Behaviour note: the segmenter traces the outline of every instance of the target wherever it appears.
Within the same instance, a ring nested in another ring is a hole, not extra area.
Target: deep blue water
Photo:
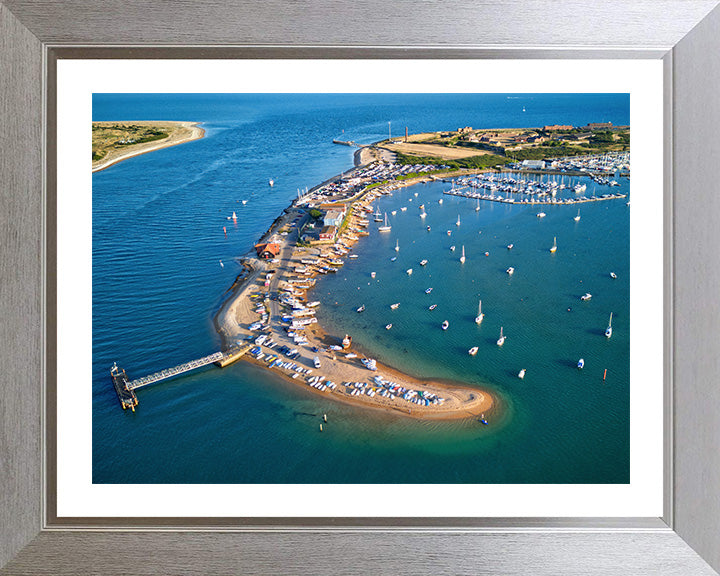
[[[548,207],[542,220],[531,207],[484,203],[445,196],[442,206],[437,203],[447,185],[431,184],[404,189],[376,203],[383,211],[397,210],[391,235],[363,238],[341,273],[317,282],[322,322],[338,334],[350,331],[358,345],[384,361],[417,375],[467,382],[494,390],[501,402],[488,427],[472,423],[419,422],[360,410],[322,399],[243,362],[221,370],[210,368],[138,391],[140,405],[135,413],[121,411],[108,375],[114,360],[133,378],[213,352],[220,347],[211,319],[240,268],[233,259],[247,252],[296,193],[352,166],[352,149],[331,144],[334,137],[369,143],[387,136],[389,121],[393,133],[476,127],[516,127],[608,121],[629,125],[629,95],[173,95],[95,94],[92,120],[185,120],[202,122],[208,133],[201,140],[135,157],[93,175],[93,481],[103,483],[293,483],[316,482],[620,483],[629,481],[629,209],[622,200],[580,205],[582,220],[575,222],[576,207]],[[473,322],[479,297],[487,317],[479,328]],[[601,336],[612,310],[614,333],[610,341]],[[494,343],[502,324],[508,341],[501,350]],[[324,433],[318,433],[318,418],[326,412],[330,420]],[[424,223],[417,215],[419,201],[426,202],[428,217]],[[396,239],[401,247],[397,262],[390,262]],[[459,265],[459,249],[465,244],[468,261]],[[389,303],[402,299],[402,306],[390,316]],[[558,238],[558,253],[548,253],[554,235]],[[236,226],[225,219],[234,210],[239,216]],[[465,352],[473,344],[481,349],[475,358]],[[591,302],[578,301],[583,292],[594,293]],[[452,324],[446,333],[438,328],[444,318]],[[580,372],[574,366],[584,356],[587,368]],[[519,368],[528,368],[525,380],[517,379]],[[363,302],[367,309],[361,316],[353,310]],[[517,270],[511,278],[503,272],[510,265]],[[629,191],[629,181],[622,179],[621,191]],[[426,311],[431,299],[439,309]]]

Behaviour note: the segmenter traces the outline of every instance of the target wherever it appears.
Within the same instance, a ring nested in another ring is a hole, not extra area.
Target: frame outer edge
[[[0,144],[0,367],[0,513],[0,567],[7,562],[41,530],[41,448],[42,316],[42,275],[41,270],[42,206],[42,45],[4,5],[0,3]]]
[[[716,570],[720,570],[720,409],[720,387],[718,383],[720,356],[718,287],[720,283],[720,270],[717,265],[720,240],[718,183],[720,179],[720,148],[716,145],[720,126],[720,61],[717,57],[720,31],[720,7],[695,27],[673,50],[674,98],[673,102],[675,209],[675,269],[677,281],[675,295],[675,444],[683,449],[675,452],[675,531]]]

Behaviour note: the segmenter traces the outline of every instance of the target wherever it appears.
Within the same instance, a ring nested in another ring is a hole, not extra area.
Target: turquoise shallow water
[[[528,95],[524,102],[499,95],[416,95],[409,97],[336,95],[313,96],[95,95],[93,119],[171,119],[204,121],[208,132],[202,140],[135,158],[93,175],[93,481],[98,482],[332,482],[615,483],[629,480],[629,208],[620,200],[580,205],[581,221],[573,222],[577,207],[546,207],[543,220],[532,207],[485,203],[442,195],[448,184],[434,183],[399,190],[375,204],[391,218],[392,233],[362,239],[340,273],[320,280],[314,294],[323,303],[319,317],[332,333],[352,333],[356,344],[379,359],[418,376],[467,382],[494,391],[501,404],[486,427],[474,422],[420,422],[367,412],[319,398],[242,362],[222,370],[209,369],[141,390],[136,414],[121,411],[107,373],[114,360],[135,377],[215,351],[220,344],[210,321],[239,268],[234,258],[246,252],[301,187],[313,185],[351,166],[351,149],[330,143],[342,135],[364,143],[384,137],[388,121],[415,131],[471,125],[491,127],[608,121],[630,123],[627,95]],[[481,297],[486,318],[479,328],[473,321]],[[613,315],[613,338],[602,337],[610,311]],[[494,345],[501,325],[508,339],[502,349]],[[323,412],[330,418],[322,435],[317,424]],[[235,209],[240,216],[236,226],[225,219]],[[420,201],[426,203],[427,219],[418,218]],[[585,291],[594,294],[589,303],[578,300]],[[587,364],[583,372],[574,367],[581,356]],[[464,243],[468,262],[457,261]],[[476,357],[467,356],[468,347],[479,346]],[[451,322],[449,331],[439,329],[444,318]],[[528,370],[524,381],[516,377],[521,367]],[[555,235],[559,251],[548,253]],[[629,182],[622,178],[620,191],[629,191]],[[504,271],[510,265],[517,270],[511,278]],[[365,303],[363,315],[353,311]]]

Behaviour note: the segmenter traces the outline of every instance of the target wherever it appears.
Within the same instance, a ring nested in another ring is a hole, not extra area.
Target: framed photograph
[[[598,27],[589,43],[528,26],[539,14],[508,1],[522,35],[509,41],[486,7],[458,6],[465,19],[490,23],[479,48],[470,48],[466,30],[449,42],[444,26],[423,24],[429,43],[399,42],[388,22],[376,24],[364,47],[319,46],[310,29],[277,46],[257,47],[264,24],[231,39],[218,8],[213,46],[152,29],[154,47],[116,41],[110,27],[113,16],[140,26],[141,13],[98,15],[96,43],[63,13],[53,25],[21,1],[0,6],[8,57],[3,62],[3,100],[4,182],[9,182],[3,248],[3,356],[9,368],[4,440],[2,572],[219,573],[424,572],[522,573],[529,562],[541,573],[716,574],[720,507],[713,495],[720,481],[712,382],[713,270],[704,268],[714,244],[711,135],[720,111],[710,95],[719,78],[713,54],[718,18],[715,2],[670,3],[656,27],[639,32],[626,14],[590,11]],[[360,44],[358,34],[328,15],[331,37],[341,25]],[[249,14],[250,6],[225,6],[236,14]],[[298,25],[289,11],[278,22]],[[636,17],[652,12],[639,2]]]

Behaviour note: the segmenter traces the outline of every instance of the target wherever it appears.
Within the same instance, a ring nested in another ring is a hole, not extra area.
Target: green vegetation
[[[93,161],[101,160],[114,150],[122,150],[127,147],[150,142],[167,139],[175,129],[166,125],[107,123],[92,123],[92,157]]]
[[[431,164],[448,167],[450,169],[479,169],[491,167],[501,164],[505,164],[511,162],[510,158],[505,158],[497,155],[489,154],[452,160],[448,160],[437,157],[421,157],[404,154],[397,152],[397,162],[400,164]]]
[[[366,192],[372,189],[383,185],[388,183],[388,180],[384,180],[382,181],[373,183],[365,187],[364,191]]]
[[[437,170],[432,170],[424,172],[411,172],[407,174],[397,176],[395,180],[408,180],[414,178],[445,172],[448,171],[445,169],[435,169]]]
[[[309,214],[312,218],[316,220],[320,219],[323,215],[323,214],[320,210],[316,209],[311,209],[313,210],[310,210]]]

